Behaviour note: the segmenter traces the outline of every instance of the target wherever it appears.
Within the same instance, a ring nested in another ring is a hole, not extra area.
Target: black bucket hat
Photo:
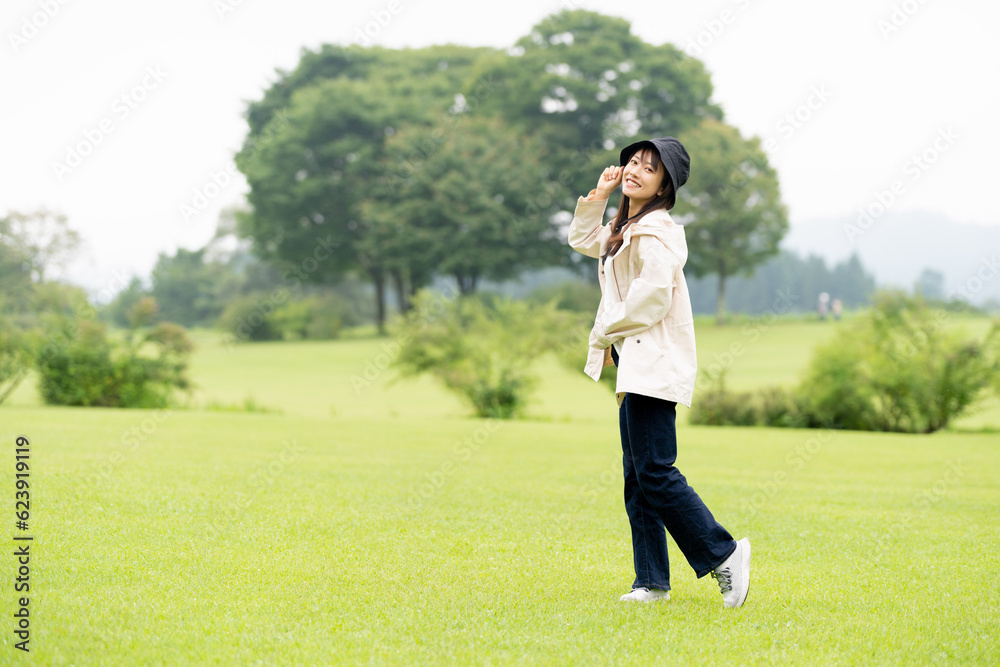
[[[673,137],[659,137],[641,141],[629,145],[620,152],[620,165],[625,166],[632,155],[643,148],[650,147],[656,150],[665,169],[671,180],[675,196],[678,189],[687,182],[690,171],[690,157],[680,141]]]

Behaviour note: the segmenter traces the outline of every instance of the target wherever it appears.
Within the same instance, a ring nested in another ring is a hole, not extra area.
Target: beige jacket
[[[602,297],[590,337],[590,350],[584,371],[596,381],[600,376],[613,343],[621,341],[616,391],[619,405],[627,392],[673,401],[690,407],[697,371],[694,325],[689,293],[682,270],[688,255],[684,228],[673,221],[664,208],[646,215],[626,230],[621,249],[599,269]],[[611,225],[602,226],[607,200],[590,201],[580,198],[569,231],[569,244],[581,254],[600,259],[611,232]]]

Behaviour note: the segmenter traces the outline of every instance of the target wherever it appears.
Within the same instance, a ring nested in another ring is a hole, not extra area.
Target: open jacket
[[[682,269],[688,257],[684,228],[673,221],[665,208],[651,212],[625,230],[621,248],[602,265],[600,261],[611,233],[611,225],[602,225],[607,200],[590,201],[590,197],[579,201],[568,234],[569,243],[576,251],[599,260],[599,277],[602,295],[589,341],[590,348],[585,372],[595,380],[599,380],[603,367],[610,364],[610,345],[617,343],[620,354],[616,390],[619,404],[627,392],[673,401],[690,407],[697,371],[694,325],[689,293]]]

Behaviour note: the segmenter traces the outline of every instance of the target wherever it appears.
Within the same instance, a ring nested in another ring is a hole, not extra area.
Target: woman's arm
[[[603,218],[607,203],[607,199],[600,200],[592,199],[595,191],[592,191],[588,198],[580,198],[575,211],[573,220],[569,228],[568,239],[570,246],[584,255],[595,258],[600,257],[601,235]]]
[[[633,238],[636,245],[636,259],[637,277],[631,282],[625,299],[608,308],[596,323],[599,338],[610,345],[615,340],[645,331],[665,317],[671,306],[675,274],[680,266],[679,260],[658,238],[648,235],[639,235]]]
[[[596,258],[600,256],[602,221],[608,198],[613,191],[619,186],[622,178],[622,166],[611,166],[606,168],[600,177],[596,188],[591,191],[586,198],[580,196],[568,236],[569,244],[575,249],[585,255]]]

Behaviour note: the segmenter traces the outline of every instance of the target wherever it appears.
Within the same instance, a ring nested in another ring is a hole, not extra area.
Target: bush
[[[4,320],[0,319],[0,405],[14,391],[26,376],[30,367],[31,359],[29,349],[23,335],[15,328],[11,326]]]
[[[237,340],[248,341],[257,341],[280,340],[283,336],[283,332],[275,325],[273,314],[279,306],[267,293],[255,293],[236,298],[227,305],[220,316],[217,322],[218,327],[227,331]]]
[[[755,393],[754,398],[756,406],[757,416],[756,422],[765,426],[797,428],[825,426],[819,422],[815,421],[795,391],[779,387],[769,387]]]
[[[116,343],[109,339],[104,326],[87,320],[63,320],[47,332],[47,341],[37,356],[36,363],[39,374],[39,390],[46,403],[58,405],[142,408],[161,408],[169,406],[174,389],[189,389],[189,384],[185,376],[187,360],[193,347],[183,327],[170,323],[161,323],[142,333],[138,327],[129,330],[125,340]]]
[[[274,317],[274,327],[282,333],[284,338],[299,339],[330,340],[339,337],[342,326],[342,299],[333,294],[326,294],[309,297],[289,302],[276,310]]]
[[[551,349],[554,338],[563,327],[563,318],[551,307],[499,299],[488,303],[474,296],[464,297],[445,303],[442,298],[425,292],[418,295],[411,310],[396,333],[402,347],[394,364],[405,377],[429,373],[439,378],[448,388],[464,397],[474,408],[477,416],[507,419],[522,413],[530,391],[538,380],[529,368],[536,358]]]
[[[804,408],[794,392],[780,387],[770,387],[750,392],[730,392],[724,388],[725,373],[723,371],[710,388],[697,394],[689,414],[689,421],[693,424],[719,426],[752,426],[757,425],[783,427],[803,427],[809,425]]]
[[[928,433],[941,429],[970,406],[988,388],[997,384],[1000,367],[1000,323],[994,325],[983,341],[965,339],[961,334],[947,329],[948,313],[929,308],[923,300],[896,293],[879,294],[871,312],[841,329],[832,341],[817,350],[801,389],[812,417],[835,427],[861,430]]]
[[[831,341],[817,349],[802,385],[795,392],[774,388],[738,394],[726,392],[721,383],[698,397],[690,414],[691,423],[714,425],[750,425],[839,428],[857,430],[929,433],[945,427],[977,400],[981,393],[991,387],[1000,394],[1000,322],[994,325],[983,341],[968,340],[946,329],[948,315],[945,311],[929,309],[924,301],[892,292],[880,295],[871,311],[842,326]]]
[[[746,392],[737,393],[729,392],[720,386],[704,392],[698,396],[697,401],[693,401],[689,416],[690,424],[721,426],[751,426],[759,423],[758,412],[755,408],[753,394]]]
[[[333,339],[339,336],[342,328],[344,307],[342,298],[335,294],[314,295],[287,301],[274,294],[256,293],[236,299],[227,306],[217,322],[218,327],[228,331],[236,340],[251,341],[266,341],[288,339]]]

